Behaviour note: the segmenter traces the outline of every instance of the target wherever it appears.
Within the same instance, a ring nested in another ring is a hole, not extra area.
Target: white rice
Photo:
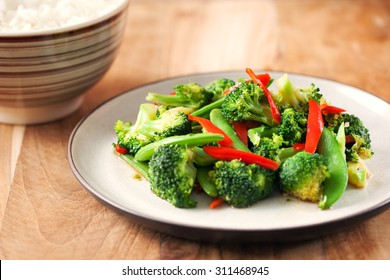
[[[79,24],[106,14],[127,0],[0,0],[0,32],[24,32],[49,30]]]

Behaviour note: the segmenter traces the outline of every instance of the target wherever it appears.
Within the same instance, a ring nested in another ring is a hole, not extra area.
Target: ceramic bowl
[[[47,31],[15,32],[0,33],[0,122],[12,124],[37,124],[57,120],[69,115],[79,108],[82,103],[84,93],[99,81],[109,68],[116,56],[125,30],[128,1],[124,0],[120,5],[106,14],[86,22],[67,27],[58,28]]]

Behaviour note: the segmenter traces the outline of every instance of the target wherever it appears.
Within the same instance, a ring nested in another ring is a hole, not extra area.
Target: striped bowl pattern
[[[125,30],[128,1],[124,1],[122,5],[110,13],[88,23],[78,25],[73,28],[64,28],[60,30],[47,32],[26,33],[19,35],[14,34],[0,35],[0,122],[16,124],[33,124],[51,121],[65,117],[75,111],[81,105],[84,93],[101,79],[111,65],[115,58]]]

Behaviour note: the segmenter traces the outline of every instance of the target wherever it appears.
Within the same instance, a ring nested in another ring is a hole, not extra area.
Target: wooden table
[[[118,58],[103,79],[87,93],[83,107],[74,114],[58,122],[27,127],[0,124],[0,259],[390,259],[390,210],[349,229],[319,239],[289,243],[229,244],[208,244],[180,239],[154,231],[133,223],[124,215],[118,214],[100,203],[85,190],[72,174],[67,161],[67,146],[70,133],[79,120],[102,102],[127,90],[151,81],[192,73],[230,70],[242,70],[246,67],[270,70],[288,71],[319,76],[350,84],[368,91],[389,102],[390,95],[390,3],[385,0],[341,0],[337,1],[297,0],[190,0],[184,1],[132,0],[129,7],[128,25]]]

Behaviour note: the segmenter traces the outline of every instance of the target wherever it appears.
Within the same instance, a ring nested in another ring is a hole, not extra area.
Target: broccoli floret
[[[177,208],[192,208],[196,206],[196,201],[190,196],[193,189],[196,178],[196,169],[193,163],[194,156],[194,152],[190,149],[184,146],[178,145],[163,145],[158,147],[149,162],[149,177],[151,190],[159,197],[167,201]]]
[[[139,126],[138,132],[151,138],[155,141],[164,138],[175,135],[183,135],[188,134],[192,132],[191,123],[188,119],[188,115],[180,111],[173,109],[169,109],[171,110],[167,110],[160,115],[158,119],[150,120],[146,120]]]
[[[212,93],[212,97],[211,101],[213,102],[217,100],[218,100],[224,96],[223,94],[225,91],[226,90],[235,85],[235,83],[234,81],[229,79],[224,78],[212,82],[208,84],[204,87],[206,91],[207,91]]]
[[[293,85],[289,79],[288,75],[284,74],[275,82],[277,89],[276,93],[274,94],[274,98],[276,102],[282,110],[289,108],[293,108],[299,111],[308,111],[308,99],[315,99],[318,103],[322,103],[322,95],[317,87],[313,83],[307,88],[299,88]]]
[[[167,106],[163,105],[159,105],[157,106],[156,117],[157,119],[161,118],[162,115],[165,111],[170,110],[171,112],[175,111],[179,111],[184,113],[187,114],[187,115],[192,113],[193,111],[193,109],[186,107],[176,107],[170,108]]]
[[[286,194],[297,198],[301,200],[315,202],[320,202],[323,196],[323,190],[322,183],[330,176],[323,156],[319,154],[313,154],[302,151],[293,156],[286,159],[280,168],[279,175],[279,180],[281,191]]]
[[[268,158],[280,163],[284,162],[288,158],[294,155],[300,151],[291,147],[285,147],[283,137],[274,132],[272,135],[267,135],[278,128],[272,128],[261,126],[266,128],[262,130],[255,128],[250,132],[256,131],[260,131],[256,134],[250,136],[255,142],[250,142],[253,144],[251,147],[252,152]],[[263,134],[263,136],[260,135]]]
[[[194,110],[200,108],[205,105],[210,103],[214,93],[207,91],[200,85],[196,83],[187,83],[174,86],[175,94],[171,95],[167,95],[155,93],[150,93],[146,96],[146,100],[157,103],[157,104],[172,107],[185,107],[190,108]]]
[[[256,84],[251,81],[249,82],[244,82],[239,84],[229,93],[225,97],[221,106],[222,113],[225,119],[231,122],[236,121],[251,120],[260,122],[266,124],[270,126],[275,126],[272,115],[270,107],[263,90]]]
[[[260,155],[277,161],[278,160],[278,156],[284,142],[283,137],[277,134],[273,134],[270,138],[266,137],[262,137],[259,142],[258,145],[253,146],[252,149],[253,152]]]
[[[353,114],[343,113],[344,114],[327,115],[325,116],[326,126],[331,130],[336,133],[342,123],[344,123],[345,129],[345,135],[353,138],[353,141],[346,141],[346,147],[345,152],[347,161],[358,162],[360,157],[362,160],[370,158],[373,154],[371,147],[371,142],[369,130],[365,127],[361,119]]]
[[[117,141],[119,145],[125,147],[129,150],[129,154],[135,155],[141,147],[145,146],[153,141],[153,139],[143,134],[139,133],[140,128],[144,122],[156,119],[156,109],[154,105],[145,103],[140,105],[136,121],[133,125],[129,122],[124,123],[121,119],[115,122],[114,129],[117,136]]]
[[[278,134],[282,136],[287,146],[291,146],[296,143],[304,142],[307,126],[307,114],[296,110],[292,108],[288,108],[282,112],[281,119],[281,123],[278,127]]]
[[[134,155],[143,147],[152,142],[174,135],[184,135],[192,132],[191,123],[188,119],[188,115],[184,113],[175,109],[177,108],[163,111],[157,118],[157,108],[155,105],[148,103],[142,103],[139,108],[139,112],[135,124],[132,126],[130,122],[124,123],[120,119],[116,122],[114,127],[118,140],[118,144],[128,149],[130,154]]]
[[[213,181],[216,187],[219,198],[220,197],[230,205],[237,208],[243,208],[248,207],[261,200],[269,196],[273,191],[275,187],[274,181],[275,179],[275,171],[268,170],[254,164],[247,165],[239,160],[234,160],[230,161],[217,161],[213,170],[209,172],[211,180]]]

